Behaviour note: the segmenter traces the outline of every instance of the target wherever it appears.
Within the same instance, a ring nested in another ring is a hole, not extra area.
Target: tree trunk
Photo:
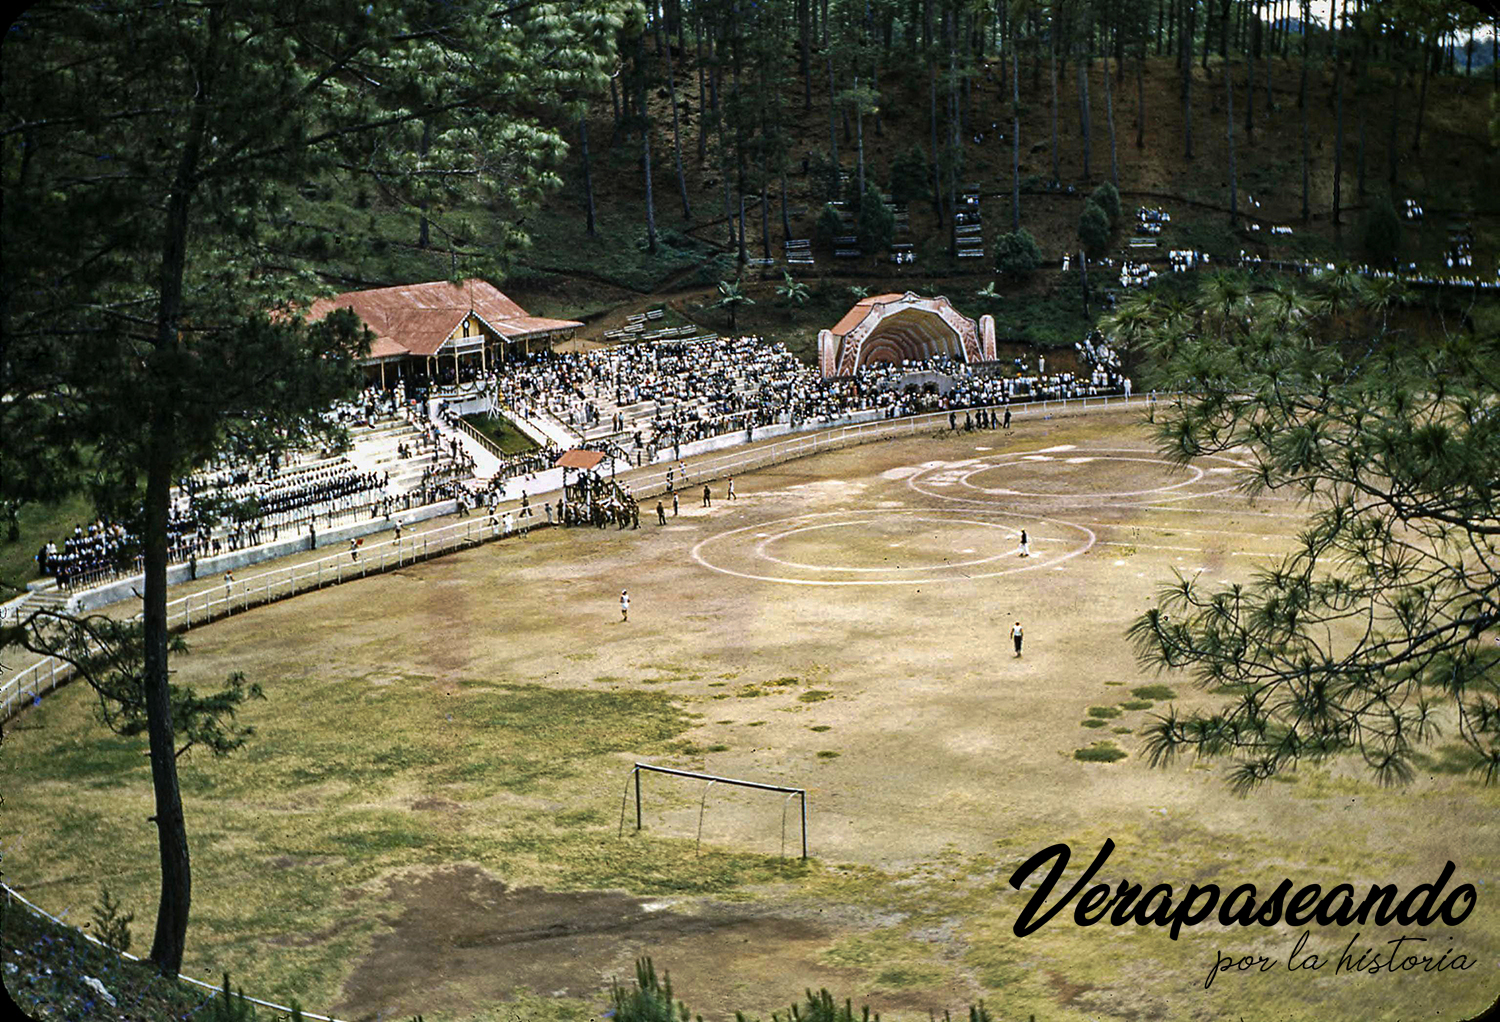
[[[810,112],[812,104],[811,97],[810,40],[811,29],[810,25],[812,0],[799,0],[799,19],[800,65],[804,83],[804,110]]]
[[[1112,101],[1112,90],[1107,59],[1105,60],[1104,81],[1109,139],[1110,143],[1111,181],[1118,191],[1119,185],[1118,163],[1115,124]]]
[[[1302,203],[1301,208],[1301,221],[1307,223],[1310,219],[1310,197],[1309,138],[1307,100],[1308,59],[1306,37],[1304,32],[1304,49],[1299,96],[1299,104],[1301,120]],[[1307,0],[1303,0],[1303,25],[1306,26]]]
[[[791,235],[787,199],[787,181],[784,161],[779,174],[780,188],[780,202],[783,231],[783,241],[785,242],[791,239]]]
[[[164,976],[175,977],[181,968],[191,901],[190,857],[178,779],[169,687],[167,607],[167,536],[173,466],[170,409],[153,409],[145,504],[143,633],[145,645],[145,696],[161,876],[157,920],[149,959]],[[176,348],[176,312],[164,317],[162,336],[170,329],[173,338],[168,347]],[[163,294],[163,306],[176,303]]]
[[[930,60],[929,65],[930,96],[929,115],[931,134],[933,177],[933,207],[938,227],[942,228],[944,221],[942,202],[941,163],[938,139],[936,95],[937,95],[936,70],[935,60]]]
[[[1431,57],[1430,48],[1424,43],[1422,54],[1422,78],[1419,93],[1419,104],[1412,147],[1412,152],[1419,152],[1425,109],[1425,102]]]
[[[698,163],[700,170],[706,163],[706,141],[709,122],[709,111],[706,104],[705,63],[703,44],[703,33],[700,22],[700,28],[696,42],[699,98]]]
[[[1088,81],[1089,60],[1086,56],[1077,63],[1079,91],[1083,176],[1085,182],[1091,181],[1091,120],[1089,104]]]
[[[1224,63],[1224,74],[1226,93],[1226,120],[1227,166],[1229,179],[1230,225],[1232,230],[1237,224],[1237,182],[1234,143],[1233,86],[1230,63],[1227,59]]]
[[[1080,246],[1078,260],[1081,278],[1081,284],[1083,311],[1085,317],[1089,316],[1090,301],[1090,291],[1087,270],[1087,255],[1084,249]]]
[[[429,221],[427,215],[428,202],[424,196],[419,202],[420,217],[419,222],[419,235],[417,247],[426,250],[430,245],[430,236]],[[427,154],[430,146],[430,124],[424,119],[419,151],[424,158]]]
[[[1019,88],[1018,84],[1019,66],[1019,53],[1015,50],[1013,41],[1011,66],[1013,90],[1012,101],[1013,123],[1012,139],[1013,179],[1012,210],[1012,231],[1020,230],[1020,216],[1021,210],[1020,199],[1019,150]]]
[[[1191,54],[1193,33],[1192,0],[1188,0],[1189,6],[1188,20],[1183,29],[1184,50],[1189,54],[1182,66],[1182,96],[1184,119],[1185,159],[1193,160],[1192,141],[1191,100],[1192,66]]]
[[[670,44],[666,50],[666,61],[669,86],[669,95],[672,108],[673,132],[675,167],[683,209],[684,220],[691,221],[692,215],[682,158],[680,138],[680,122],[675,85],[675,76]]]
[[[1247,50],[1247,95],[1245,124],[1247,135],[1247,143],[1254,145],[1254,113],[1255,91],[1255,66],[1256,58],[1254,50],[1254,40]],[[1258,18],[1255,25],[1251,30],[1252,38],[1257,37],[1259,32]]]
[[[1052,180],[1055,187],[1060,181],[1058,141],[1058,81],[1056,59],[1056,27],[1054,23],[1049,32],[1052,100],[1051,111],[1051,146]]]
[[[654,254],[657,250],[657,234],[654,209],[654,199],[652,183],[651,156],[649,122],[643,122],[641,134],[642,139],[645,187],[645,209],[648,238],[648,251]]]
[[[180,972],[191,901],[191,868],[178,776],[170,693],[167,605],[168,527],[176,453],[172,420],[178,413],[169,380],[162,379],[161,389],[147,405],[148,441],[143,547],[144,564],[143,605],[144,681],[148,736],[162,883],[150,960],[164,976],[175,977]],[[153,361],[168,367],[180,354],[179,334],[189,226],[190,186],[186,184],[197,168],[201,131],[191,132],[179,164],[177,183],[170,195],[163,239],[162,270]],[[194,110],[193,119],[202,126],[202,110]]]
[[[831,150],[831,157],[835,171],[835,189],[836,193],[840,190],[842,173],[838,152],[836,113],[837,103],[835,84],[835,78],[831,54],[825,56],[829,88],[829,119]]]
[[[1343,71],[1341,54],[1339,48],[1343,41],[1341,30],[1335,38],[1334,45],[1335,78],[1336,130],[1334,158],[1332,220],[1336,230],[1340,224],[1342,164],[1344,141]]]
[[[648,252],[655,254],[658,250],[652,179],[650,134],[650,120],[647,112],[646,99],[646,77],[644,71],[645,41],[643,35],[639,43],[638,56],[642,61],[641,75],[637,93],[640,117],[645,189],[645,209],[648,238]]]
[[[955,213],[954,222],[956,227],[958,164],[961,148],[959,136],[960,127],[959,121],[958,84],[956,53],[956,38],[957,28],[954,17],[950,14],[945,20],[945,27],[949,42],[950,58],[949,119],[949,186],[949,209]],[[956,254],[956,232],[950,232],[950,254]]]
[[[761,195],[761,210],[762,230],[763,258],[767,260],[771,259],[771,253],[769,227],[768,176],[763,169]]]
[[[594,193],[592,188],[591,161],[587,131],[586,116],[580,116],[579,123],[583,177],[586,205],[586,232],[589,237],[596,237],[596,214]]]
[[[1144,74],[1145,46],[1143,41],[1138,57],[1136,78],[1137,84],[1136,148],[1143,149],[1144,129],[1146,120],[1145,112],[1143,78]]]
[[[1390,113],[1387,154],[1387,178],[1393,197],[1398,175],[1398,147],[1397,143],[1400,100],[1404,92],[1403,86],[1406,70],[1403,62],[1397,65],[1394,70],[1390,101]]]
[[[863,105],[859,97],[859,78],[857,74],[854,78],[855,108],[855,118],[857,129],[857,182],[861,205],[866,188],[864,151],[863,144]]]
[[[1272,84],[1272,55],[1274,48],[1274,30],[1273,38],[1265,40],[1262,47],[1265,64],[1264,70],[1265,90],[1265,108],[1267,120],[1276,109],[1274,99]],[[1274,7],[1272,13],[1274,18]]]
[[[745,199],[742,189],[738,193],[738,260],[741,265],[748,263],[748,256],[745,225],[746,214],[745,207]]]

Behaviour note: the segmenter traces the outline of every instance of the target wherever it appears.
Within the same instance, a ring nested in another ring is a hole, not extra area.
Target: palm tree
[[[727,309],[729,317],[729,329],[732,334],[736,330],[737,310],[740,305],[752,305],[756,303],[742,291],[740,280],[734,282],[720,281],[717,286],[721,296],[714,307]]]
[[[776,293],[799,308],[808,300],[810,294],[808,286],[804,283],[794,279],[789,271],[783,271],[784,283],[776,287]]]
[[[974,294],[978,298],[990,301],[999,301],[1003,296],[996,289],[996,283],[993,279],[989,284],[982,288],[975,291]]]

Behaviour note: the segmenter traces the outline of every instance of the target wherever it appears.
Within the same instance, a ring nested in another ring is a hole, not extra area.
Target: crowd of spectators
[[[76,524],[72,534],[64,539],[61,548],[52,540],[43,545],[35,556],[40,574],[54,576],[60,585],[70,588],[93,583],[133,567],[138,559],[139,543],[120,523],[101,518],[85,526]]]

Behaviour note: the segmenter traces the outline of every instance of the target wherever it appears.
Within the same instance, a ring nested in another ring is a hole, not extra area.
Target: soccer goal
[[[782,854],[785,855],[786,829],[786,816],[791,800],[798,798],[801,835],[801,859],[808,859],[807,817],[807,798],[805,789],[763,783],[640,763],[634,763],[622,801],[619,835],[623,836],[627,808],[633,786],[635,805],[635,830],[643,830],[642,772],[656,773],[705,782],[698,819],[697,846],[700,853],[704,815],[709,794],[715,785],[726,785],[784,794],[782,813]]]

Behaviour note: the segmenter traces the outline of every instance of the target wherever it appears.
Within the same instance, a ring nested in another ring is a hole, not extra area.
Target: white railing
[[[184,630],[264,604],[312,590],[379,573],[506,535],[503,517],[476,515],[445,526],[361,547],[357,559],[348,551],[239,578],[167,601],[167,627]],[[0,682],[0,723],[8,720],[23,707],[74,677],[74,668],[57,657],[47,657]]]
[[[18,893],[8,885],[0,882],[0,893],[25,905],[32,911],[50,920],[56,925],[70,929],[85,939],[130,961],[140,963],[142,959],[133,954],[113,948],[91,934],[76,928],[42,909]],[[288,1017],[292,1011],[290,1007],[246,995],[241,990],[237,996],[245,1000],[281,1013],[281,1017]],[[210,991],[220,991],[221,987],[203,980],[179,973],[177,979]],[[337,1018],[300,1009],[303,1018],[325,1022],[340,1022]]]
[[[503,515],[491,517],[480,513],[445,526],[362,547],[356,560],[347,550],[302,563],[272,569],[170,600],[167,605],[168,628],[184,630],[290,596],[378,573],[505,536]],[[674,480],[679,485],[689,485],[749,471],[846,446],[913,435],[933,429],[948,430],[948,411],[839,426],[803,434],[758,447],[739,449],[693,462],[689,480]],[[6,721],[27,704],[73,677],[72,667],[51,656],[0,682],[0,723]],[[1016,423],[1053,414],[1127,407],[1145,407],[1156,400],[1156,395],[1116,396],[1051,399],[991,407],[1001,415],[1008,406]],[[666,493],[666,473],[675,463],[639,468],[621,476],[638,498]],[[541,525],[528,525],[521,533]]]

